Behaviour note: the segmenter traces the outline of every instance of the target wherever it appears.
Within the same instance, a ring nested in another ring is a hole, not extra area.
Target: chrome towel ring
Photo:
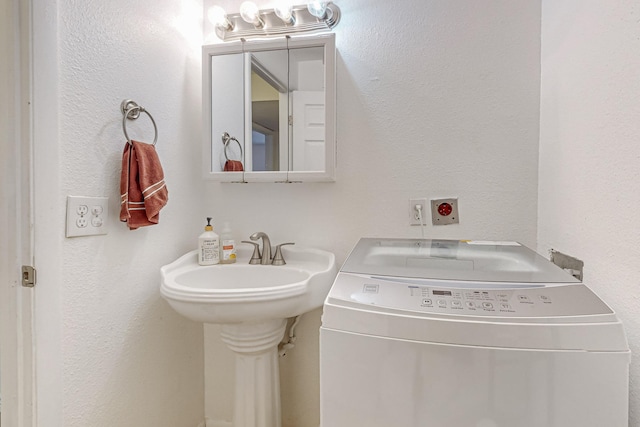
[[[127,131],[126,126],[127,119],[131,120],[135,120],[139,117],[141,112],[145,112],[150,119],[153,125],[155,134],[154,139],[152,145],[156,145],[157,140],[158,136],[158,130],[155,121],[149,112],[143,107],[139,105],[135,102],[128,99],[124,99],[121,104],[121,110],[123,114],[123,130],[126,138],[129,145],[132,145],[131,139],[128,135]]]
[[[231,160],[228,155],[227,149],[228,151],[230,141],[235,141],[238,145],[240,149],[240,161],[242,161],[243,155],[242,145],[239,142],[236,138],[229,135],[229,133],[225,132],[222,135],[222,141],[224,145],[224,153],[226,160]]]

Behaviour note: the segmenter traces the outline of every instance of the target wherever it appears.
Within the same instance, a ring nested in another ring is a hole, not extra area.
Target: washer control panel
[[[399,310],[480,316],[521,317],[567,316],[591,314],[609,314],[613,311],[605,304],[586,286],[580,283],[570,284],[522,284],[486,283],[486,288],[481,288],[482,283],[461,283],[432,280],[417,281],[398,278],[374,277],[340,272],[329,294],[329,298]]]
[[[422,308],[437,308],[452,311],[461,311],[471,313],[483,312],[492,313],[498,312],[509,313],[516,313],[520,311],[526,311],[536,304],[553,305],[553,299],[549,292],[543,294],[541,289],[531,293],[532,289],[510,290],[486,290],[464,289],[443,289],[412,285],[407,285],[407,290],[412,297],[419,297],[419,304]],[[415,298],[417,304],[418,298]]]

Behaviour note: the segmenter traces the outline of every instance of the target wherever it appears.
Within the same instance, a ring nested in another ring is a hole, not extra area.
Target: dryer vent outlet
[[[448,198],[444,199],[435,199],[431,201],[432,225],[440,225],[459,224],[459,217],[458,202],[457,198]]]

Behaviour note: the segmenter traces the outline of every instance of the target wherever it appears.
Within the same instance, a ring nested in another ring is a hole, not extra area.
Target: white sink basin
[[[177,312],[194,321],[223,324],[252,322],[293,317],[320,307],[323,303],[337,272],[335,257],[332,253],[315,249],[288,246],[281,249],[287,264],[283,266],[263,265],[248,265],[251,248],[239,248],[237,262],[233,264],[221,264],[210,266],[200,266],[197,262],[197,251],[190,252],[173,262],[161,268],[162,283],[161,294]]]

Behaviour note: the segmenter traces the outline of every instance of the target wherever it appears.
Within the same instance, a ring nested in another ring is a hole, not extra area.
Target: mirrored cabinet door
[[[251,142],[251,167],[246,171],[259,172],[283,172],[279,179],[286,179],[286,173],[288,169],[288,127],[289,105],[288,70],[288,49],[276,50],[248,53],[249,63],[251,71],[249,84],[250,90],[250,107],[251,127],[249,131],[247,140]]]
[[[289,49],[290,103],[290,131],[289,160],[288,171],[321,172],[325,170],[325,118],[326,114],[325,103],[325,72],[324,49],[319,47]]]
[[[227,182],[278,182],[333,181],[335,166],[335,47],[333,34],[320,36],[252,41],[207,46],[203,47],[204,81],[203,105],[205,127],[204,166],[206,178]],[[233,167],[227,167],[230,161]]]
[[[244,154],[246,150],[244,146],[245,119],[244,96],[244,81],[241,77],[244,73],[244,59],[242,53],[211,56],[209,60],[211,65],[210,88],[211,97],[209,104],[210,112],[210,124],[206,130],[210,136],[211,155],[208,159],[208,168],[212,171],[221,171],[233,172],[227,175],[230,180],[242,181],[242,169],[234,165],[244,163]]]

